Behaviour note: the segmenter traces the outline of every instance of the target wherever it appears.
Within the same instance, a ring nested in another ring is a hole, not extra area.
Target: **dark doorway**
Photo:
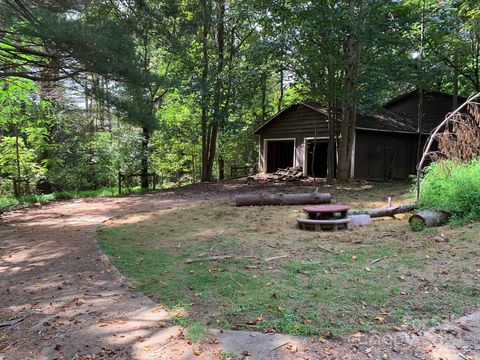
[[[311,176],[315,175],[315,177],[326,178],[328,170],[328,140],[324,139],[318,140],[317,138],[315,147],[315,140],[309,140],[307,143],[307,175]],[[315,149],[315,157],[313,155]]]
[[[294,156],[294,140],[270,140],[266,142],[267,162],[267,172],[271,173],[276,171],[280,168],[285,168],[293,166]]]

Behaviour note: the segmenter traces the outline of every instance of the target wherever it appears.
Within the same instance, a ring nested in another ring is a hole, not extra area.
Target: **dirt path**
[[[0,327],[0,359],[98,359],[104,358],[127,359],[217,359],[221,349],[239,354],[250,354],[250,359],[352,359],[383,358],[413,359],[424,358],[465,359],[460,356],[479,356],[480,314],[474,314],[448,329],[433,330],[419,336],[408,332],[400,332],[386,336],[365,336],[337,341],[303,341],[286,336],[243,332],[216,332],[213,337],[198,344],[193,344],[185,338],[181,328],[173,325],[166,310],[146,297],[133,291],[125,280],[109,262],[100,250],[95,239],[95,232],[99,224],[110,218],[130,213],[183,205],[187,202],[204,200],[219,195],[209,192],[194,196],[186,194],[178,195],[172,191],[153,195],[92,199],[53,203],[36,209],[27,209],[3,214],[0,225],[0,323],[12,319],[24,319],[16,325]]]
[[[181,328],[173,325],[166,310],[146,297],[133,291],[127,282],[110,263],[100,250],[95,239],[96,228],[105,220],[130,213],[177,206],[184,206],[186,202],[199,201],[216,196],[213,192],[198,195],[186,194],[179,196],[172,192],[160,194],[119,198],[104,198],[57,202],[38,208],[25,209],[4,214],[0,221],[0,323],[14,319],[24,319],[13,326],[0,327],[0,359],[99,359],[103,358],[126,359],[216,359],[221,350],[220,344],[213,338],[194,345],[186,338]],[[269,335],[262,343],[262,351],[275,348],[288,337]],[[246,347],[258,347],[257,342],[248,341]]]
[[[134,211],[145,211],[153,208],[177,206],[186,200],[169,194],[161,196],[143,196],[120,198],[93,199],[53,203],[38,209],[28,209],[9,213],[3,217],[0,229],[0,272],[1,304],[0,321],[25,317],[23,321],[14,326],[0,328],[0,358],[17,359],[88,358],[88,353],[106,357],[125,358],[151,358],[155,351],[143,343],[154,336],[168,348],[169,337],[186,344],[176,344],[179,349],[194,354],[190,345],[177,336],[179,328],[163,325],[169,317],[164,309],[143,296],[131,291],[128,284],[100,251],[95,240],[95,232],[98,225],[107,219]],[[162,354],[169,358],[168,349]]]

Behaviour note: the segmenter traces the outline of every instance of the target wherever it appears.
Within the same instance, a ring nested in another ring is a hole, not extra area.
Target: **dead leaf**
[[[77,298],[79,299],[76,299],[75,304],[76,306],[80,306],[84,304],[85,302],[85,300],[81,298]]]
[[[362,319],[360,319],[359,318],[358,323],[363,326],[364,325],[367,323]]]
[[[201,355],[201,351],[199,350],[193,349],[193,354],[196,356],[200,356]]]
[[[385,318],[381,316],[377,316],[376,318],[375,316],[375,320],[380,324],[384,324],[385,322]]]
[[[365,267],[365,271],[370,272],[371,272],[371,268],[369,267]]]
[[[435,236],[433,239],[434,241],[439,243],[442,242],[448,242],[448,238],[442,237],[441,235],[439,236]]]
[[[245,323],[248,325],[255,325],[263,321],[263,317],[261,314],[260,316],[253,320],[247,320]]]

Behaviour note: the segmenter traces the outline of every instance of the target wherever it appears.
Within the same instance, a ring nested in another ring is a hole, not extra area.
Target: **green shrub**
[[[462,220],[466,221],[480,219],[480,158],[467,163],[463,163],[455,161],[447,160],[435,162],[427,168],[425,177],[422,182],[420,202],[421,207],[433,209],[442,210],[451,214],[453,220]]]

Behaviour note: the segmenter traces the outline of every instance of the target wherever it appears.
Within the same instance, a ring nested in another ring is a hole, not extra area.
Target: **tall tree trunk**
[[[208,181],[213,180],[213,168],[215,157],[217,144],[218,132],[220,126],[223,121],[222,97],[223,91],[223,81],[224,59],[225,37],[225,0],[218,0],[217,44],[217,66],[216,83],[214,95],[213,114],[213,122],[211,125],[208,154],[207,167],[207,175]]]
[[[148,149],[150,133],[149,129],[144,127],[142,130],[143,135],[142,142],[142,147],[141,170],[141,188],[144,189],[148,189],[149,187],[148,170],[148,162],[149,154]]]
[[[201,102],[201,118],[202,140],[201,176],[201,181],[209,181],[208,172],[209,137],[208,134],[208,88],[209,66],[208,38],[210,26],[210,22],[211,0],[202,0],[203,16],[202,47],[203,62],[202,79]]]
[[[281,111],[283,106],[284,90],[284,71],[283,66],[280,70],[280,92],[278,101],[277,110],[279,112]]]
[[[335,110],[331,102],[329,102],[328,107],[328,119],[329,141],[327,155],[328,160],[327,165],[327,183],[332,183],[334,178],[335,166],[335,116],[334,112]]]
[[[262,73],[261,80],[261,110],[262,108],[261,118],[259,122],[259,124],[263,124],[265,122],[266,118],[266,107],[267,87],[267,75],[265,69]]]
[[[416,163],[418,164],[420,161],[422,150],[421,146],[422,140],[422,126],[423,112],[424,92],[422,80],[420,80],[418,89],[419,93],[419,97],[417,113],[417,144]],[[425,29],[425,0],[423,0],[422,3],[420,42],[419,60],[420,62],[420,76],[423,77],[423,53]],[[419,179],[416,180],[419,181]]]
[[[476,91],[479,92],[480,90],[480,39],[478,35],[474,36],[473,45],[472,44],[473,52],[473,65],[475,84]]]
[[[459,77],[459,73],[457,65],[458,65],[458,53],[456,49],[454,51],[454,62],[455,64],[453,82],[453,97],[452,110],[454,110],[458,108],[458,93]]]
[[[344,73],[342,119],[340,131],[341,136],[339,148],[337,175],[338,180],[347,180],[350,176],[350,172],[353,142],[355,133],[357,110],[357,102],[354,95],[359,74],[361,62],[360,63],[361,46],[357,28],[362,25],[363,20],[363,8],[365,0],[359,0],[359,14],[356,16],[355,12],[356,8],[356,0],[349,0],[349,18],[350,22],[345,47],[345,55],[346,65]]]
[[[21,168],[20,164],[19,143],[19,137],[18,128],[15,126],[14,130],[15,134],[15,141],[16,161],[16,171],[17,169],[16,179],[14,179],[13,184],[14,196],[16,197],[20,196],[21,182]]]
[[[225,162],[223,157],[221,156],[220,155],[218,159],[219,173],[219,180],[222,181],[225,179]]]
[[[349,131],[349,135],[347,153],[348,159],[347,157],[349,171],[348,172],[348,177],[350,177],[351,171],[352,156],[353,152],[353,143],[355,138],[356,124],[357,115],[358,109],[358,103],[355,97],[352,101],[352,109],[350,123]],[[360,68],[361,45],[358,38],[356,36],[354,46],[354,58],[353,75],[353,79],[352,90],[356,90],[356,85],[359,78]],[[363,3],[361,3],[360,8],[360,17],[363,10]]]
[[[419,163],[422,152],[421,143],[422,145],[422,130],[423,108],[424,92],[422,84],[419,87],[419,97],[417,113],[417,146],[416,161],[417,165]]]
[[[196,183],[196,175],[195,158],[195,154],[192,154],[192,183]]]
[[[51,81],[43,81],[39,83],[39,96],[41,100],[49,100],[53,102],[60,102],[62,99],[57,92],[55,82]],[[38,150],[37,157],[37,163],[41,164],[44,163],[48,173],[50,169],[50,162],[46,161],[50,155],[50,146],[46,146]],[[43,178],[37,182],[37,190],[43,193],[51,193],[53,190],[53,184],[45,178]],[[47,134],[44,138],[48,145],[54,145],[54,127],[49,122],[46,128]],[[58,76],[58,71],[51,69],[42,69],[42,74],[45,78]]]
[[[345,54],[346,66],[344,72],[342,119],[340,131],[341,136],[339,150],[339,161],[337,171],[337,178],[340,180],[347,180],[349,176],[349,172],[351,153],[349,153],[350,143],[353,139],[351,139],[351,130],[354,113],[354,103],[352,98],[354,87],[354,77],[356,73],[355,64],[355,44],[356,44],[353,24],[351,24],[349,28],[345,48]],[[355,0],[349,0],[349,16],[350,22],[353,22],[355,9]]]

